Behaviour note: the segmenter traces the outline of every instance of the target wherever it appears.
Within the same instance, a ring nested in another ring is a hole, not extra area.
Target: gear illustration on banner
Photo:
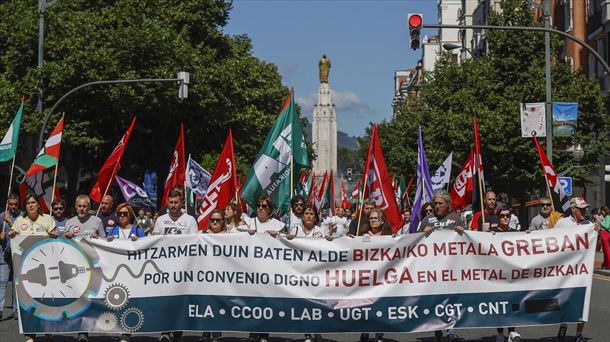
[[[101,331],[107,332],[114,331],[114,330],[117,326],[117,318],[115,314],[111,312],[104,312],[99,316],[97,321],[96,324],[97,328]]]
[[[143,326],[144,322],[144,316],[143,312],[139,309],[135,307],[131,307],[123,312],[120,323],[124,331],[129,332],[136,332]]]
[[[115,310],[119,310],[125,307],[129,301],[129,297],[130,293],[126,286],[119,284],[113,284],[106,288],[104,295],[104,302],[110,309]]]

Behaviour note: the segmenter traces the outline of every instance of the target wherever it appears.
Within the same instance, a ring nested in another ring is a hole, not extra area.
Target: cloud
[[[300,67],[296,64],[278,64],[277,66],[278,70],[284,81],[287,81],[288,83],[293,82],[297,79],[303,78],[305,76],[303,72],[301,72]]]
[[[352,116],[355,115],[362,117],[371,115],[376,112],[353,91],[349,90],[332,90],[332,98],[338,115],[342,115],[348,113]],[[313,112],[314,107],[317,103],[318,99],[318,93],[314,93],[310,95],[302,97],[297,97],[296,101],[301,107],[302,111],[302,115],[311,116]]]

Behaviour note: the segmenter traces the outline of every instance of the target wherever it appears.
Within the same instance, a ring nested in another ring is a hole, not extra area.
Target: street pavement
[[[593,277],[592,294],[590,305],[589,321],[585,326],[584,335],[590,342],[610,342],[610,272],[599,269],[601,253],[596,254],[596,272]],[[556,341],[558,325],[541,326],[516,328],[522,337],[522,341],[532,341],[551,342]],[[494,342],[496,337],[496,331],[494,327],[484,329],[461,329],[457,331],[463,341],[484,342]],[[5,317],[0,323],[0,342],[24,341],[24,337],[19,334],[18,321]],[[436,342],[432,332],[402,334],[392,333],[385,336],[387,342],[399,341],[428,342]],[[323,339],[330,342],[335,341],[340,342],[359,341],[359,334],[324,334]],[[270,342],[284,342],[293,341],[302,342],[304,339],[303,335],[287,334],[271,335]],[[240,333],[225,333],[219,342],[246,342],[248,335]],[[104,342],[119,341],[118,335],[92,335],[88,340],[92,342]],[[149,342],[158,341],[158,335],[133,335],[131,342]],[[75,341],[76,334],[70,335],[56,335],[52,341],[59,342]],[[576,324],[570,324],[565,342],[571,342],[575,340]],[[200,341],[200,334],[186,333],[183,342],[193,342]],[[44,337],[39,337],[37,341],[45,341]],[[10,314],[9,309],[4,314]]]

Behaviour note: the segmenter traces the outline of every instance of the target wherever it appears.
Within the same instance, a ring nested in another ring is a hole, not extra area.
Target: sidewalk
[[[594,268],[594,274],[596,274],[610,277],[610,269],[606,269],[602,270],[601,267],[603,260],[603,254],[601,251],[596,253]]]

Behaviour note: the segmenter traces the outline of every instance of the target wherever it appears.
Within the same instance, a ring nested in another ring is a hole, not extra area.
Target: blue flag
[[[425,203],[431,201],[433,194],[431,178],[429,172],[422,138],[421,127],[418,127],[418,146],[417,171],[417,186],[411,220],[409,226],[409,233],[412,233],[416,232],[420,221],[424,218],[420,216],[421,207]]]
[[[553,136],[574,136],[576,133],[577,125],[578,107],[578,103],[553,102],[552,106],[553,126]]]

